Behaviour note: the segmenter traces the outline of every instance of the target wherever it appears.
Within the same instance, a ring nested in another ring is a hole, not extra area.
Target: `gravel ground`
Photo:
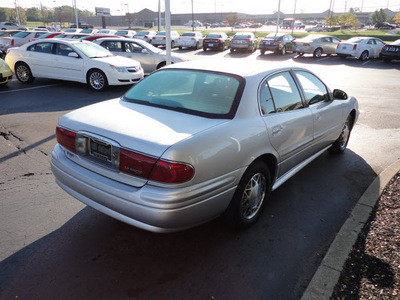
[[[331,297],[331,300],[345,300],[358,299],[362,300],[377,299],[381,300],[392,299],[400,299],[400,172],[392,178],[384,190],[368,221],[359,236],[346,262],[337,284]]]

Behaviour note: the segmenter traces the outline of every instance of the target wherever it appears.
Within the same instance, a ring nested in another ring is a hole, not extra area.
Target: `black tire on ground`
[[[286,46],[283,46],[283,47],[280,52],[281,55],[285,55],[286,53]]]
[[[338,138],[332,145],[328,150],[330,153],[339,154],[343,153],[346,150],[347,146],[350,136],[353,124],[353,121],[351,116],[349,115],[345,122],[344,126],[340,135]]]
[[[164,61],[165,62],[161,62],[157,65],[157,69],[159,69],[165,66],[166,66],[166,62]]]
[[[301,57],[302,56],[305,54],[301,52],[297,52],[297,55]]]
[[[182,50],[182,46],[179,46],[179,50]]]
[[[346,57],[346,55],[339,54],[339,56],[341,59],[345,59]]]
[[[108,81],[106,76],[101,70],[95,69],[90,71],[89,71],[87,75],[87,83],[89,86],[91,88],[96,91],[101,91],[105,90],[108,86]]]
[[[242,177],[235,192],[230,204],[227,209],[224,215],[225,220],[234,228],[243,229],[252,226],[257,220],[261,214],[265,203],[269,196],[271,189],[271,177],[269,169],[265,163],[259,161],[251,164]]]
[[[207,48],[205,47],[203,47],[203,51],[207,51]]]
[[[33,82],[35,78],[34,78],[30,69],[28,65],[24,63],[20,62],[16,64],[15,69],[15,73],[17,78],[20,82],[25,84]]]
[[[265,54],[265,50],[260,50],[261,55],[264,55]]]
[[[318,48],[314,50],[313,55],[315,58],[320,58],[322,56],[322,52],[323,52],[322,48]]]
[[[361,61],[364,61],[369,59],[369,54],[367,50],[366,50],[363,52],[362,53],[359,58]]]

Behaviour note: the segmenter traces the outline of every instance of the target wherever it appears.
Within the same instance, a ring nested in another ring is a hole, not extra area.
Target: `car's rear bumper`
[[[112,217],[129,224],[152,232],[172,232],[182,230],[200,224],[217,217],[226,210],[236,188],[234,184],[236,178],[233,174],[221,178],[186,188],[162,188],[147,184],[139,188],[116,181],[91,171],[78,165],[67,157],[67,153],[61,146],[56,145],[52,153],[51,167],[59,186],[71,195],[82,202]]]

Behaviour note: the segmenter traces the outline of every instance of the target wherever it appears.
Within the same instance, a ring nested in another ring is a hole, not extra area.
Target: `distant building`
[[[214,13],[203,13],[171,14],[171,26],[182,26],[193,19],[198,20],[202,23],[210,23],[210,24],[224,21],[229,14],[236,14],[240,20],[261,23],[265,23],[269,21],[276,21],[277,17],[277,13],[271,14],[246,14],[235,12],[218,12]],[[125,14],[121,16],[103,16],[80,17],[80,21],[93,25],[96,27],[101,27],[102,25],[116,27],[128,27],[129,20]],[[131,26],[144,27],[149,27],[149,24],[153,26],[158,26],[158,13],[148,9],[144,9],[136,13],[130,14],[134,16],[131,20],[133,20]],[[319,13],[306,13],[286,14],[282,12],[280,14],[280,19],[289,18],[294,18],[297,20],[301,20],[303,23],[318,22],[324,21],[329,15],[329,10]],[[357,12],[356,14],[361,24],[370,24],[370,17],[373,12]],[[397,14],[389,9],[383,9],[388,17],[393,17]],[[161,26],[165,26],[165,13],[161,12]],[[333,15],[338,15],[343,14],[334,12]]]

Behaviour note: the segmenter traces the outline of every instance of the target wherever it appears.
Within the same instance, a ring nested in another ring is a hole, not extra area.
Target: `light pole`
[[[74,4],[75,14],[76,27],[77,29],[79,28],[78,17],[76,2],[76,0],[74,0]]]
[[[191,0],[192,8],[192,31],[194,32],[195,29],[194,18],[193,4],[193,0]]]
[[[278,34],[280,18],[280,6],[281,0],[279,0],[278,7],[277,20],[276,35]]]
[[[123,4],[127,6],[127,10],[128,24],[128,29],[131,29],[131,20],[129,10],[129,4],[125,3],[127,4]]]
[[[295,0],[294,9],[293,19],[292,30],[291,34],[293,35],[294,26],[295,22],[296,8],[297,0]]]

